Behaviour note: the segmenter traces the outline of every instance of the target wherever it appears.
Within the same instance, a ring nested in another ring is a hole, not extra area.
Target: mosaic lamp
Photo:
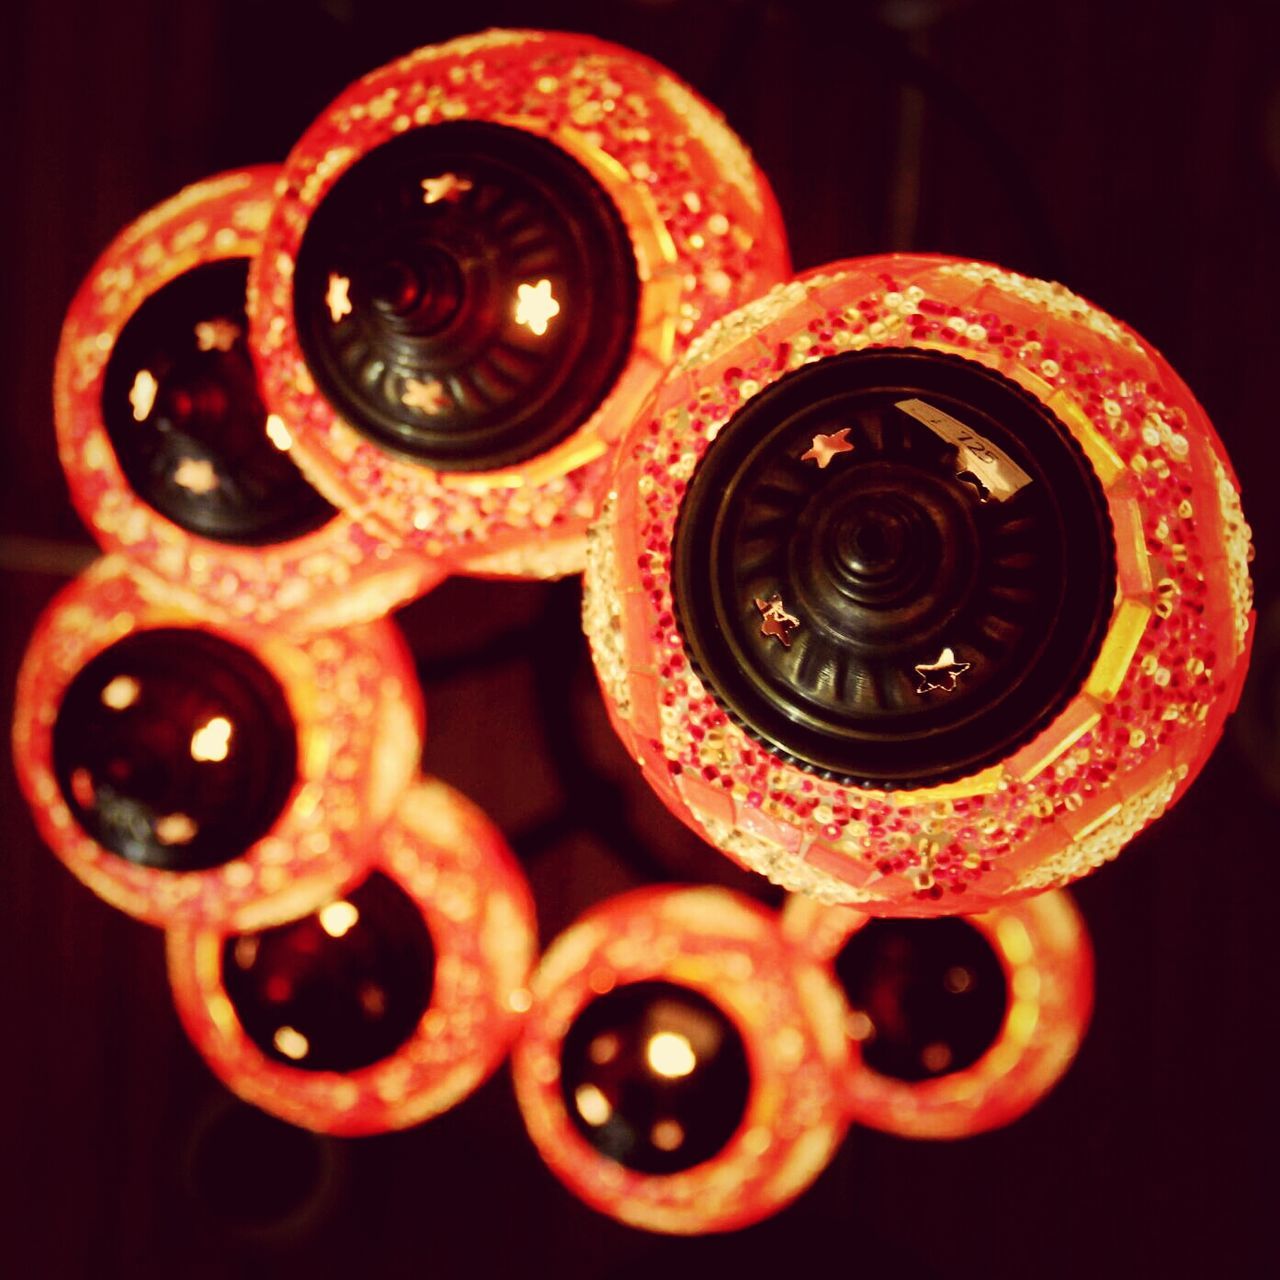
[[[1238,697],[1251,641],[1250,537],[1231,466],[1203,409],[1163,358],[1130,329],[1065,289],[984,264],[942,257],[890,256],[831,264],[780,287],[713,327],[675,368],[621,447],[589,552],[585,622],[613,724],[669,809],[731,857],[786,887],[882,916],[970,913],[1072,881],[1110,858],[1184,792],[1212,750]]]

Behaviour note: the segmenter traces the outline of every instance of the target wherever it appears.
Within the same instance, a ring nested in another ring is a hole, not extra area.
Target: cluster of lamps
[[[846,260],[792,278],[782,223],[767,181],[716,111],[657,63],[587,36],[497,30],[416,51],[352,84],[307,130],[283,165],[226,173],[189,187],[124,230],[72,301],[54,374],[58,447],[76,505],[107,554],[55,600],[37,625],[20,676],[13,735],[18,773],[46,842],[78,877],[110,904],[167,931],[170,978],[183,1025],[213,1070],[241,1097],[298,1125],[360,1135],[418,1123],[467,1097],[508,1055],[529,1134],[556,1175],[590,1204],[638,1227],[680,1233],[733,1229],[777,1211],[818,1176],[852,1121],[915,1137],[958,1137],[1012,1121],[1055,1083],[1083,1036],[1093,992],[1089,941],[1063,886],[1112,857],[1191,785],[1238,697],[1251,643],[1250,536],[1223,446],[1191,393],[1149,343],[1068,290],[980,263],[917,254]],[[796,893],[777,913],[721,889],[652,887],[599,904],[538,956],[531,893],[501,834],[464,796],[417,772],[426,720],[410,657],[388,614],[452,574],[543,578],[585,573],[584,623],[612,724],[665,805],[725,855]]]

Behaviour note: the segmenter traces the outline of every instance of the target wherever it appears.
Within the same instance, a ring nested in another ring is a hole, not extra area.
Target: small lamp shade
[[[369,1134],[414,1125],[453,1106],[479,1086],[504,1058],[530,1000],[526,984],[536,956],[536,930],[530,889],[500,833],[476,807],[439,781],[427,780],[409,788],[393,820],[375,836],[365,877],[311,915],[261,931],[230,936],[216,930],[174,929],[167,936],[170,978],[178,1010],[189,1035],[214,1072],[241,1098],[297,1125],[339,1135]]]
[[[129,225],[108,248],[78,291],[64,323],[55,371],[54,398],[60,455],[75,504],[102,547],[127,557],[144,588],[204,618],[314,629],[370,620],[435,584],[442,572],[424,557],[395,553],[321,498],[288,458],[293,437],[287,419],[265,410],[249,350],[245,295],[250,261],[261,247],[279,168],[265,166],[221,174],[191,186]]]
[[[1129,329],[1063,288],[982,264],[938,257],[889,256],[835,264],[804,275],[720,322],[673,372],[623,445],[591,547],[584,618],[614,725],[670,809],[726,853],[784,886],[880,915],[970,913],[1077,879],[1110,858],[1182,794],[1211,751],[1238,696],[1251,641],[1250,535],[1227,456],[1201,407],[1165,361]]]
[[[534,977],[532,1008],[513,1054],[513,1076],[521,1110],[533,1141],[550,1168],[574,1193],[602,1212],[645,1230],[683,1234],[733,1230],[775,1213],[816,1179],[840,1142],[844,1129],[832,1071],[844,1054],[838,992],[820,966],[783,944],[776,918],[754,903],[721,889],[663,889],[639,890],[598,905],[551,945]]]
[[[14,761],[42,837],[73,873],[110,904],[149,923],[258,928],[316,908],[360,871],[371,830],[386,819],[418,764],[424,717],[411,660],[395,627],[384,621],[316,637],[291,638],[228,623],[216,629],[171,605],[148,600],[122,560],[107,557],[55,598],[34,630],[19,676],[13,726]]]
[[[1019,1118],[1056,1085],[1073,1060],[1088,1024],[1093,994],[1092,954],[1083,920],[1066,892],[1053,891],[972,916],[927,920],[873,919],[849,908],[824,906],[802,895],[791,895],[782,914],[784,934],[814,959],[828,966],[848,1001],[844,1023],[850,1056],[841,1078],[850,1121],[912,1138],[961,1138],[1002,1126]]]
[[[582,570],[585,529],[607,475],[609,451],[673,359],[702,327],[787,274],[786,245],[774,197],[742,143],[698,95],[651,60],[588,36],[497,30],[425,48],[369,74],[345,91],[306,132],[289,157],[249,294],[253,334],[268,401],[293,427],[298,461],[322,493],[385,539],[485,574],[552,577]]]

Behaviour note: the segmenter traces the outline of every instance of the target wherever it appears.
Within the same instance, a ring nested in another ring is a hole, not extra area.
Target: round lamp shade
[[[416,769],[421,750],[423,711],[410,657],[393,625],[383,621],[316,637],[290,638],[227,623],[216,629],[176,608],[146,598],[124,562],[108,557],[54,599],[36,626],[19,675],[12,730],[16,770],[43,838],[73,873],[111,905],[150,923],[255,928],[293,918],[318,906],[360,871],[371,829],[386,819]]]
[[[266,412],[249,348],[245,298],[250,262],[261,246],[280,169],[265,166],[221,174],[193,185],[139,218],[112,242],[81,286],[65,318],[55,369],[54,401],[60,455],[75,505],[103,548],[127,557],[144,588],[203,618],[312,629],[370,620],[435,584],[443,572],[426,557],[396,553],[318,495],[290,459],[293,433],[286,417]]]
[[[833,1073],[844,1059],[839,993],[820,965],[784,944],[775,917],[756,904],[724,890],[661,888],[636,891],[595,907],[551,945],[534,976],[532,1008],[513,1053],[513,1075],[519,1104],[532,1139],[549,1167],[574,1193],[601,1212],[648,1231],[689,1234],[736,1229],[775,1213],[808,1186],[825,1167],[845,1131]]]
[[[743,145],[705,101],[649,59],[590,37],[549,32],[496,30],[421,49],[369,74],[346,90],[309,128],[286,161],[277,202],[251,279],[250,316],[268,404],[292,425],[297,460],[320,491],[383,538],[486,575],[557,576],[582,570],[585,528],[607,477],[609,451],[673,359],[706,324],[786,276],[788,255],[774,196]]]
[[[536,929],[530,889],[500,833],[476,807],[439,781],[421,781],[406,793],[393,820],[375,835],[364,878],[307,916],[264,930],[232,936],[216,930],[176,929],[168,934],[169,973],[178,1009],[188,1033],[214,1072],[240,1097],[290,1122],[310,1129],[350,1136],[414,1125],[454,1105],[472,1092],[503,1060],[530,1000],[526,984],[536,956]]]
[[[1053,1088],[1072,1063],[1088,1023],[1093,997],[1092,953],[1082,919],[1066,892],[1052,891],[972,916],[937,919],[874,919],[847,907],[822,905],[803,895],[791,895],[782,914],[786,937],[829,970],[848,1002],[843,1022],[850,1056],[840,1076],[850,1121],[912,1138],[959,1138],[1006,1125],[1020,1117]]]
[[[1230,464],[1203,410],[1161,356],[1121,324],[1063,288],[982,264],[938,257],[892,256],[839,263],[806,274],[720,322],[675,369],[624,443],[591,544],[584,619],[614,725],[671,811],[733,858],[789,888],[881,915],[970,913],[1077,879],[1111,857],[1183,792],[1210,753],[1239,694],[1251,638],[1250,538]]]

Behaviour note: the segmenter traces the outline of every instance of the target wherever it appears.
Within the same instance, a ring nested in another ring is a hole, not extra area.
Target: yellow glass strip
[[[1055,391],[1047,401],[1047,406],[1066,424],[1078,441],[1092,464],[1104,489],[1110,489],[1126,470],[1124,462],[1098,431],[1089,417],[1074,400],[1061,391]]]
[[[1085,692],[1105,703],[1116,697],[1128,671],[1152,613],[1151,606],[1139,600],[1123,599],[1120,604],[1092,672],[1085,684]]]

